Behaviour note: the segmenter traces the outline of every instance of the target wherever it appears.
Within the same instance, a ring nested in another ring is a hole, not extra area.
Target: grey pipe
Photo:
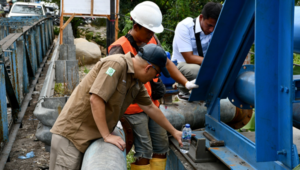
[[[189,123],[190,124],[192,129],[194,129],[203,128],[205,123],[205,115],[207,112],[207,108],[205,107],[205,103],[197,102],[180,101],[178,102],[174,102],[175,105],[170,106],[166,105],[162,105],[161,104],[160,109],[169,121],[176,129],[181,130],[182,126],[187,123]],[[221,119],[224,123],[228,123],[233,120],[236,114],[236,107],[233,105],[231,103],[228,99],[223,99],[220,101],[221,111]]]
[[[126,151],[122,152],[119,148],[112,144],[104,142],[102,138],[95,141],[89,146],[84,155],[83,161],[81,169],[84,170],[127,170],[126,155]],[[116,127],[113,132],[112,134],[115,135],[120,136],[125,142],[125,135],[124,131],[120,128]]]

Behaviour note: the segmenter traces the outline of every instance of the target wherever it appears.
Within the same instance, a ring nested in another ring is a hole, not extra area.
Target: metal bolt
[[[240,108],[243,108],[243,105],[241,103]]]
[[[282,151],[277,151],[277,154],[280,155],[286,155],[287,154],[286,150],[283,149]]]
[[[282,92],[284,91],[284,87],[282,85],[280,88],[281,93]]]
[[[245,66],[242,68],[246,69],[248,67]]]
[[[234,102],[234,99],[232,99],[232,102]]]
[[[286,93],[289,93],[289,88],[286,87],[285,90]]]

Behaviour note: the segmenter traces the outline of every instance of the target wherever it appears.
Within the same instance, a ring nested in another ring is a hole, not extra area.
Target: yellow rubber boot
[[[141,165],[131,164],[131,170],[152,170],[150,168],[150,164],[146,165]]]
[[[167,159],[166,158],[162,159],[164,158],[152,158],[150,161],[151,170],[165,170],[166,164]]]

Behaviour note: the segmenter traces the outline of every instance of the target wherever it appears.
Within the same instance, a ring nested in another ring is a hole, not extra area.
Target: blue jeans
[[[152,159],[153,152],[155,154],[166,154],[169,150],[169,146],[167,133],[165,129],[164,129],[150,118],[149,117],[146,113],[143,112],[141,113],[130,115],[125,115],[125,116],[133,126],[134,137],[135,155],[133,155],[137,158],[141,158]]]

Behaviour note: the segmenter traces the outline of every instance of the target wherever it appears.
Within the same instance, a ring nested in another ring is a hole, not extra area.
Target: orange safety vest
[[[137,53],[137,52],[135,48],[131,46],[130,42],[128,40],[125,36],[123,36],[119,38],[119,39],[109,46],[108,50],[108,54],[113,46],[121,45],[122,48],[125,54],[129,52],[133,53],[135,56]],[[143,112],[143,110],[137,105],[139,104],[131,104],[127,109],[125,112],[125,114],[135,114]],[[151,87],[150,82],[148,82],[145,84],[144,85],[148,92],[149,96],[151,96],[152,92],[152,91]],[[149,44],[157,44],[157,42],[153,36],[148,43]],[[158,107],[160,103],[159,102],[158,100],[153,100],[152,98],[153,103]],[[152,80],[155,82],[159,81],[158,80],[158,78],[156,78]]]

